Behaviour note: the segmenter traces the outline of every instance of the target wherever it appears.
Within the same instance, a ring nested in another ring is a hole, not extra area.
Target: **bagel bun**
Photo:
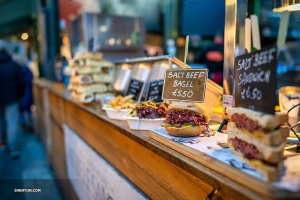
[[[166,127],[166,130],[170,135],[180,137],[185,137],[196,136],[200,134],[204,131],[205,127],[206,126],[196,126],[192,127],[179,127],[181,128],[173,127]]]
[[[207,120],[207,116],[205,111],[196,104],[192,102],[187,102],[173,101],[168,107],[169,110],[182,110],[191,111],[201,115]]]

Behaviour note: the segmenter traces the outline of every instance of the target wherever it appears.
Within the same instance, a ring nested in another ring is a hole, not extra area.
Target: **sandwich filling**
[[[231,119],[234,123],[235,121],[236,126],[241,129],[245,129],[250,131],[252,132],[256,131],[267,132],[265,133],[272,131],[270,130],[266,130],[261,127],[258,123],[258,122],[253,120],[249,118],[244,114],[240,114],[234,113],[236,114],[233,114]]]
[[[143,102],[138,104],[135,108],[129,115],[132,116],[136,116],[140,119],[150,119],[161,118],[165,118],[167,114],[166,109],[167,111],[167,108],[165,104],[157,104],[152,100],[148,100],[150,101]]]
[[[208,125],[204,116],[200,114],[194,113],[196,112],[186,110],[182,110],[178,109],[179,110],[173,109],[175,110],[169,110],[167,113],[168,117],[167,118],[161,126],[164,127],[179,127],[177,128],[185,127],[198,126],[203,125],[206,127],[208,127]]]
[[[276,164],[265,161],[263,156],[261,152],[253,145],[246,142],[236,137],[232,139],[230,139],[232,145],[235,150],[243,154],[244,157],[250,160],[256,160],[260,161],[265,164],[276,167],[278,165]]]
[[[81,80],[82,80],[82,83],[87,83],[85,84],[91,83],[91,78],[87,76],[83,76]]]
[[[83,67],[85,64],[85,60],[81,59],[80,60],[76,60],[74,61],[74,65],[77,67]]]

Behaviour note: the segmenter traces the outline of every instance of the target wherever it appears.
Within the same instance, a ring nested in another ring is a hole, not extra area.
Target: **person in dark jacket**
[[[17,157],[20,155],[19,148],[19,140],[18,117],[18,103],[20,98],[23,94],[24,84],[21,68],[17,63],[13,61],[7,52],[7,43],[1,40],[0,43],[0,144],[2,147],[6,145],[6,142],[12,157]]]
[[[32,87],[33,75],[29,68],[27,66],[23,65],[22,64],[21,70],[22,68],[22,72],[24,79],[24,91],[23,95],[20,100],[19,105],[19,113],[20,111],[19,118],[19,122],[23,131],[27,131],[32,132],[33,130],[33,118],[32,114],[31,107],[33,104],[33,98]]]

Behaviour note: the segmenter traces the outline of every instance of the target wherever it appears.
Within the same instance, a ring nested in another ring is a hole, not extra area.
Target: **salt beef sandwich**
[[[70,68],[67,73],[69,74],[76,75],[76,74],[85,75],[100,73],[104,72],[108,73],[111,68],[113,67],[113,63],[109,61],[103,59],[103,57],[102,53],[98,52],[77,52],[74,57],[74,59],[69,61],[69,64]]]
[[[288,121],[288,117],[287,113],[277,112],[273,115],[260,112],[244,108],[227,108],[228,115],[231,117],[231,121],[228,123],[226,133],[228,133],[228,144],[231,149],[248,164],[258,171],[260,173],[269,181],[278,181],[281,177],[283,154],[286,141],[290,128],[280,125]]]
[[[196,104],[192,102],[181,102],[173,101],[168,107],[168,113],[167,111],[168,116],[167,118],[161,126],[162,127],[164,127],[169,134],[175,136],[184,137],[195,136],[200,134],[205,130],[203,129],[208,128],[207,117],[203,109],[202,109]]]

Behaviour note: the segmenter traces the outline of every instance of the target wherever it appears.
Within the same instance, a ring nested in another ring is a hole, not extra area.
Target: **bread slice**
[[[229,147],[232,149],[235,154],[239,156],[242,160],[253,168],[259,173],[263,175],[266,179],[268,181],[274,182],[279,181],[282,173],[282,161],[277,164],[279,165],[275,166],[269,165],[259,160],[252,160],[245,158],[243,154],[240,152],[236,151],[232,144],[231,143],[230,139],[228,142]]]
[[[248,134],[242,134],[239,132],[229,131],[231,132],[227,132],[228,134],[228,138],[229,142],[231,139],[237,138],[241,140],[247,142],[245,143],[254,145],[263,156],[263,157],[266,162],[275,163],[275,164],[281,162],[283,157],[283,153],[286,142],[284,141],[277,146],[273,147],[265,145],[262,141]]]
[[[250,132],[249,130],[237,128],[234,122],[229,122],[227,125],[227,130],[223,132],[225,132],[229,134],[231,133],[235,133],[235,135],[240,134],[242,135],[238,137],[242,137],[246,140],[244,141],[253,140],[257,140],[257,143],[268,146],[275,147],[281,144],[281,143],[285,143],[289,133],[289,129],[288,127],[284,127],[280,128],[268,133],[264,133],[263,131],[258,131]]]
[[[288,114],[283,112],[275,112],[275,115],[268,114],[257,111],[250,109],[238,107],[239,108],[227,108],[227,112],[229,116],[232,116],[234,114],[244,114],[249,118],[257,122],[263,129],[272,130],[273,130],[278,127],[281,123],[289,121],[288,120]]]
[[[196,126],[192,127],[179,127],[181,128],[173,127],[166,127],[166,131],[171,135],[179,137],[185,137],[196,136],[200,134],[204,131],[205,127],[206,126]]]

